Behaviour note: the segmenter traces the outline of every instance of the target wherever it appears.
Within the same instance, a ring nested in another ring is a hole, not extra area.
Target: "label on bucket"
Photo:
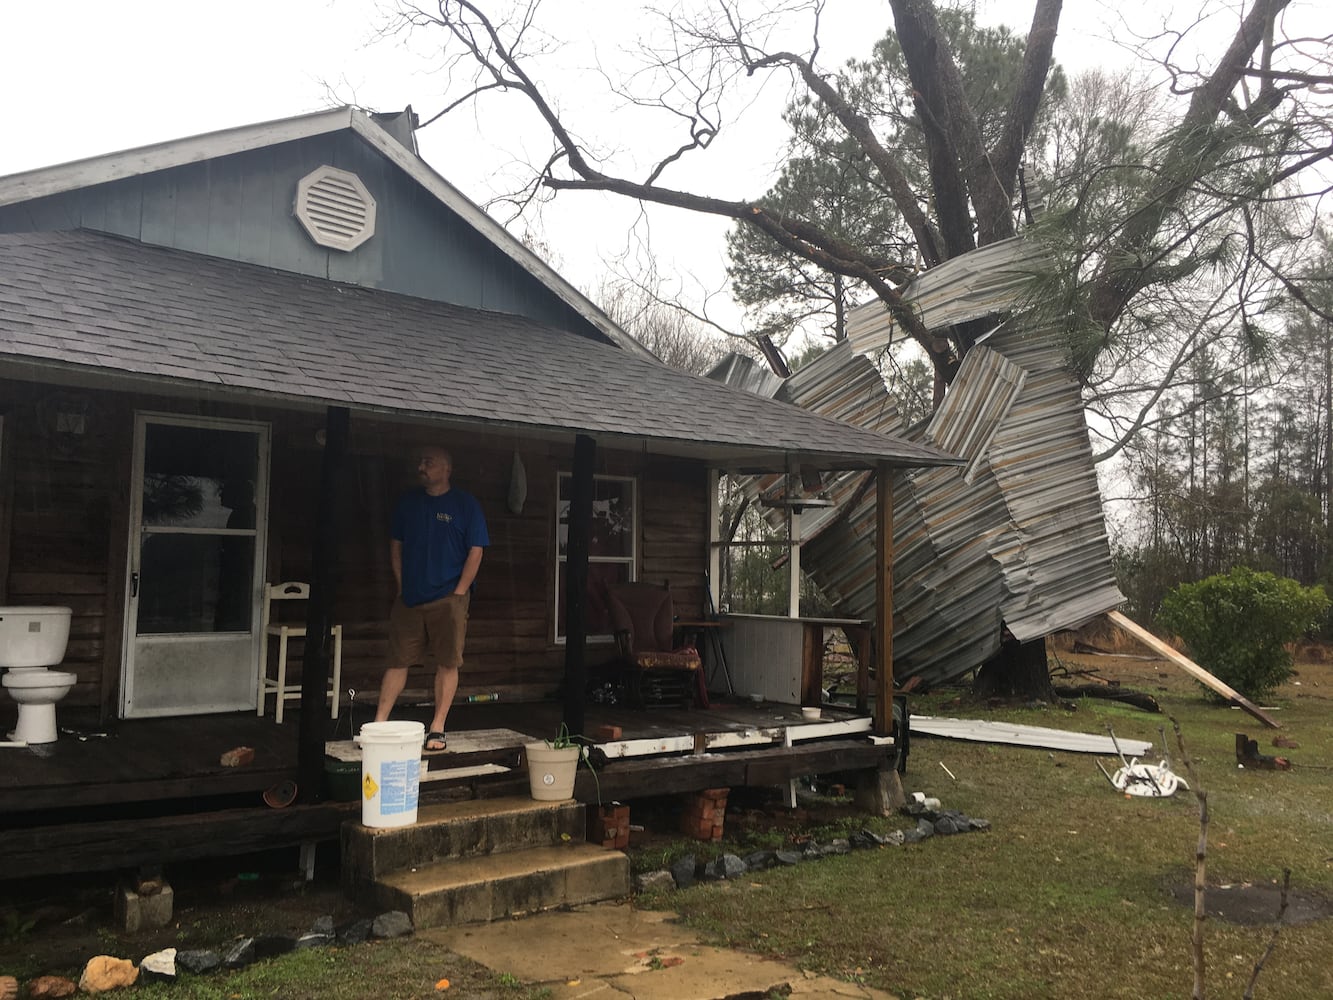
[[[417,809],[420,769],[418,760],[391,760],[381,762],[379,780],[381,797],[379,810],[382,815],[394,815]]]

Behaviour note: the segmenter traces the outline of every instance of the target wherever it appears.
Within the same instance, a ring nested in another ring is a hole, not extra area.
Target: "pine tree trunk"
[[[1016,640],[1004,641],[999,653],[986,662],[978,669],[973,687],[974,694],[981,697],[1007,697],[1053,701],[1058,700],[1051,684],[1047,660],[1045,638],[1020,643]]]

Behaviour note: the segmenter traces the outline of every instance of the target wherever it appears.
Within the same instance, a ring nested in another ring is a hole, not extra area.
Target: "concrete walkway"
[[[783,963],[740,951],[703,945],[697,934],[675,922],[674,913],[637,910],[627,903],[602,903],[489,924],[421,930],[417,936],[438,943],[497,972],[509,974],[526,983],[548,986],[553,1000],[720,1000],[731,998],[759,1000],[788,986],[791,996],[808,1000],[896,1000],[886,992],[807,973]]]

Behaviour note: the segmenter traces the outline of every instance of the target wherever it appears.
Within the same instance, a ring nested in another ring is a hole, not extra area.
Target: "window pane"
[[[170,425],[150,424],[146,429],[143,498],[143,524],[153,526],[254,529],[255,525],[255,486],[258,470],[257,436],[250,432]]]
[[[594,483],[593,504],[589,545],[589,555],[594,558],[631,558],[634,554],[634,482],[630,480],[595,478]],[[559,490],[557,537],[559,556],[567,556],[568,524],[572,478],[562,474],[559,478]]]

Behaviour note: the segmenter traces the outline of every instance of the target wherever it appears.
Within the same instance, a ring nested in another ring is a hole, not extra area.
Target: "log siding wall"
[[[120,681],[125,559],[133,419],[137,410],[265,421],[273,427],[266,579],[309,579],[310,535],[318,506],[321,414],[0,380],[5,449],[0,458],[0,526],[8,518],[11,530],[1,537],[9,570],[0,587],[8,604],[66,604],[75,610],[65,668],[78,674],[78,684],[65,701],[72,705],[101,705],[105,717],[115,715]],[[491,538],[473,600],[460,694],[499,691],[508,701],[552,697],[561,682],[564,651],[553,639],[556,474],[568,470],[572,446],[457,430],[354,417],[344,497],[337,617],[345,627],[343,688],[376,691],[386,649],[387,616],[395,588],[388,562],[389,518],[398,494],[415,484],[415,453],[422,444],[439,442],[454,453],[454,484],[477,496],[486,512]],[[697,617],[703,608],[707,545],[706,467],[699,463],[601,450],[597,473],[635,476],[638,480],[639,579],[670,582],[681,617]],[[528,490],[522,513],[512,514],[506,506],[514,450],[526,466]],[[67,409],[85,414],[83,434],[56,432],[56,414]],[[611,657],[610,646],[591,645],[590,665]],[[423,670],[408,688],[426,689],[430,679]]]

